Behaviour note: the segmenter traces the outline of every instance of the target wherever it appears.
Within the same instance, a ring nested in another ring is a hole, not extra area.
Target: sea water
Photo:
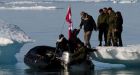
[[[29,67],[24,64],[23,60],[24,56],[29,50],[35,46],[42,45],[54,46],[55,48],[56,42],[57,38],[58,40],[58,35],[62,33],[67,37],[67,33],[68,29],[67,23],[65,23],[65,18],[67,10],[68,5],[72,6],[71,7],[72,14],[73,28],[78,28],[80,23],[80,13],[81,11],[85,11],[91,15],[92,15],[96,22],[99,14],[98,11],[101,8],[107,7],[111,7],[116,11],[121,11],[122,14],[124,19],[123,29],[123,33],[122,35],[124,46],[129,45],[131,45],[140,44],[140,40],[139,39],[140,35],[139,31],[140,27],[140,14],[139,16],[140,10],[140,4],[139,2],[133,3],[125,3],[121,4],[117,3],[115,4],[111,2],[100,2],[98,3],[90,1],[78,2],[72,1],[74,2],[68,1],[70,2],[60,1],[62,2],[53,1],[55,2],[39,1],[36,0],[32,1],[23,1],[15,0],[11,2],[10,0],[4,0],[0,2],[0,19],[12,24],[18,25],[23,31],[27,33],[27,35],[31,37],[36,42],[26,44],[21,48],[19,53],[16,54],[16,59],[17,57],[18,63],[15,65],[5,65],[1,64],[0,67],[0,75],[139,75],[139,68],[128,68],[123,65],[117,64],[111,64],[94,61],[95,65],[95,70],[87,71],[64,72],[54,72],[40,71],[36,71],[29,69]],[[91,39],[91,43],[92,47],[96,47],[98,44],[98,32],[93,31]],[[83,41],[83,30],[81,30],[79,35],[78,35],[81,40]]]

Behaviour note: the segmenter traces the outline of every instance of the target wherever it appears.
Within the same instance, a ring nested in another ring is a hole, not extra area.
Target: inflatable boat
[[[68,64],[70,60],[69,56],[69,52],[66,51],[62,52],[61,52],[54,47],[46,46],[37,46],[29,50],[29,52],[25,55],[24,59],[24,63],[32,69],[41,69],[45,70],[56,69],[56,70],[63,69],[68,69],[77,68],[78,71],[78,69],[81,70],[89,68],[91,69],[91,67],[93,70],[94,66],[93,62],[92,62],[89,60],[84,61],[81,63],[79,63],[73,64],[69,66]],[[92,64],[92,68],[91,65],[91,63]]]
[[[63,68],[63,66],[62,66],[59,58],[56,57],[59,57],[55,54],[56,52],[55,53],[56,48],[55,47],[45,46],[37,46],[29,50],[29,52],[25,55],[24,59],[24,63],[31,68],[40,69],[45,69],[49,68],[47,69],[54,68]]]

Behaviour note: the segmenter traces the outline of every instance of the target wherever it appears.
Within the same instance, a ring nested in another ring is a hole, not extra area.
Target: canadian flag
[[[68,22],[68,39],[70,39],[71,35],[71,31],[73,26],[72,23],[72,16],[71,11],[71,7],[69,6],[67,11],[66,18],[65,17],[67,24]]]

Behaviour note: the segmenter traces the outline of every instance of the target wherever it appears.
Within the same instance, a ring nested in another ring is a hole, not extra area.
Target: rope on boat
[[[62,24],[60,35],[61,33],[62,35],[63,29],[64,31],[65,22],[64,20],[63,26]]]

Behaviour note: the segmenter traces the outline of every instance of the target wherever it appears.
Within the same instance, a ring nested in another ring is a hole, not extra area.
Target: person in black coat
[[[123,18],[120,11],[117,11],[116,14],[116,23],[115,21],[116,25],[115,23],[116,27],[115,25],[116,29],[115,32],[116,30],[116,35],[118,42],[118,46],[123,46],[122,40],[122,36],[120,35],[122,35],[123,27]]]
[[[84,27],[84,45],[89,48],[91,48],[90,41],[91,36],[92,32],[92,31],[97,29],[96,24],[92,16],[86,13],[86,12],[82,12],[80,13],[81,17],[80,29],[81,29],[83,25]]]

